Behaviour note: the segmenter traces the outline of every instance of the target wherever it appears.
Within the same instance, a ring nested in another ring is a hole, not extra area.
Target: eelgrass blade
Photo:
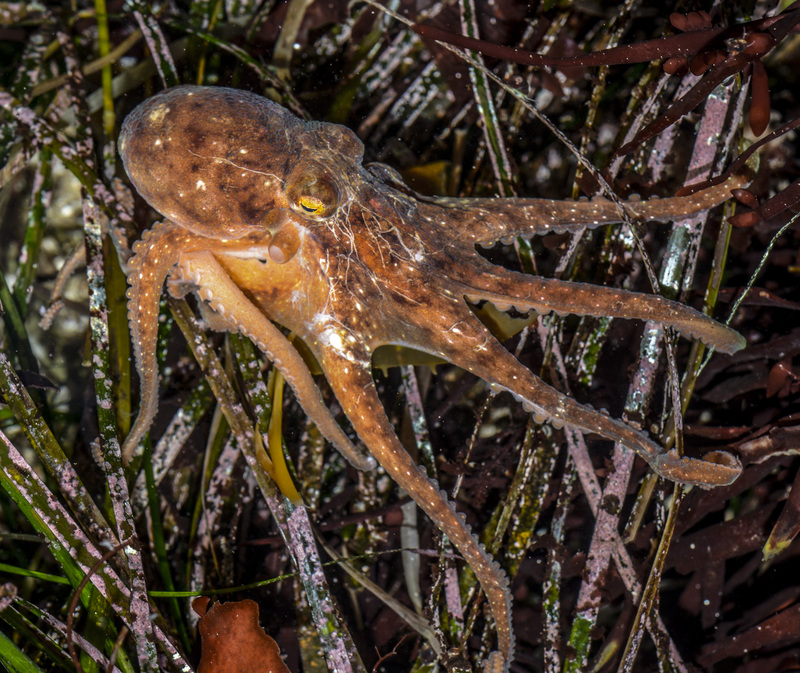
[[[186,302],[170,299],[170,303],[176,322],[183,332],[202,369],[216,374],[208,379],[239,446],[261,490],[303,582],[326,659],[331,668],[345,672],[364,673],[364,668],[348,630],[337,610],[326,581],[306,510],[303,506],[296,507],[286,499],[281,499],[274,483],[263,468],[256,453],[254,438],[254,427],[238,400],[235,390],[213,348],[207,347],[199,348],[198,344],[203,343],[204,336],[197,326]]]

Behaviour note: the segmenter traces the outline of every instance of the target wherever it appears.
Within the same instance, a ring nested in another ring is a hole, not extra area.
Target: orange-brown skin
[[[123,450],[129,459],[156,412],[158,375],[154,350],[159,298],[166,280],[176,297],[194,290],[232,329],[248,336],[274,361],[321,432],[359,468],[371,466],[346,437],[326,407],[303,359],[272,322],[276,322],[300,337],[314,354],[346,415],[369,452],[451,539],[479,578],[491,606],[506,667],[514,655],[507,577],[476,540],[453,506],[403,449],[382,407],[371,374],[371,355],[379,345],[394,344],[429,352],[473,372],[499,390],[508,390],[539,418],[601,434],[638,452],[659,474],[678,481],[709,486],[731,483],[742,470],[737,458],[719,451],[707,462],[667,452],[640,431],[578,403],[545,384],[520,363],[488,332],[466,303],[484,300],[516,309],[654,320],[729,353],[745,347],[741,335],[688,307],[659,297],[521,274],[490,264],[474,248],[518,235],[528,236],[620,221],[619,209],[610,201],[563,202],[534,199],[426,199],[411,193],[387,167],[362,165],[363,145],[349,129],[336,125],[302,121],[274,103],[245,91],[183,85],[163,92],[142,103],[124,121],[119,148],[127,171],[138,192],[165,217],[135,245],[129,276],[129,315],[142,391],[141,411]],[[667,219],[706,209],[730,197],[731,183],[684,198],[625,203],[632,215],[645,219]]]

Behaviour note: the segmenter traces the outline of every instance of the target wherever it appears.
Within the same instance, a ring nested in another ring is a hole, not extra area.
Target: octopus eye
[[[294,207],[295,211],[302,215],[316,219],[329,218],[339,207],[341,200],[338,189],[328,176],[316,174],[306,174],[299,180],[291,184],[287,192],[290,202]]]

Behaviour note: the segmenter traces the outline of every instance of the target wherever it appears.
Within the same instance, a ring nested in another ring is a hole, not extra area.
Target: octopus
[[[478,577],[491,609],[500,652],[491,665],[507,670],[514,651],[509,585],[504,572],[482,547],[447,497],[406,452],[384,410],[372,376],[372,355],[379,346],[394,345],[423,351],[471,372],[497,391],[508,391],[539,421],[599,434],[640,454],[659,475],[675,481],[709,487],[731,483],[741,473],[741,464],[733,454],[718,450],[698,459],[666,450],[641,431],[556,391],[523,366],[475,316],[475,304],[488,301],[501,310],[584,315],[655,321],[730,354],[746,346],[742,335],[685,305],[654,296],[519,273],[490,263],[477,249],[514,238],[571,231],[621,221],[620,206],[604,198],[574,202],[520,198],[437,198],[420,196],[407,187],[396,172],[383,164],[363,164],[364,146],[352,131],[340,125],[303,121],[276,103],[243,90],[181,85],[148,98],[127,116],[118,146],[127,174],[140,195],[165,218],[150,228],[134,246],[128,275],[129,321],[141,390],[140,413],[122,449],[128,461],[157,413],[158,375],[155,349],[159,300],[165,285],[175,298],[195,292],[217,330],[237,331],[250,338],[284,376],[303,409],[327,440],[359,469],[372,469],[376,460],[446,534]],[[716,206],[744,181],[734,179],[688,197],[624,202],[624,210],[637,219],[672,219]],[[369,454],[361,453],[329,409],[308,365],[291,339],[301,339],[315,357],[342,411]]]

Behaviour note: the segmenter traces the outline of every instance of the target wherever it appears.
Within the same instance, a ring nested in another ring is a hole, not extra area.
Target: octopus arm
[[[463,222],[459,237],[483,246],[491,245],[499,240],[519,235],[526,237],[555,233],[577,231],[585,227],[591,228],[623,221],[623,213],[617,203],[605,198],[595,198],[590,200],[566,201],[542,199],[507,198],[463,200],[466,210],[458,208],[462,201],[458,199],[437,199],[437,203],[456,207]],[[635,219],[664,221],[679,219],[714,207],[731,198],[731,191],[745,186],[749,180],[749,174],[743,173],[733,176],[723,183],[684,197],[656,198],[645,201],[631,200],[621,202],[628,215]]]
[[[704,486],[717,486],[732,483],[741,473],[741,464],[734,455],[724,452],[712,452],[703,460],[680,456],[675,450],[668,451],[631,426],[582,404],[547,385],[509,353],[473,315],[468,321],[465,317],[459,323],[460,339],[439,343],[437,354],[483,379],[496,390],[505,389],[521,402],[526,410],[533,413],[538,422],[549,421],[557,427],[568,426],[606,437],[638,453],[661,476],[679,482]],[[480,344],[480,356],[476,357],[475,348],[463,344]]]
[[[288,340],[243,293],[228,275],[211,252],[204,249],[181,254],[179,263],[182,280],[190,282],[199,288],[198,293],[222,319],[226,321],[231,330],[240,332],[251,339],[270,359],[281,372],[295,393],[299,403],[324,436],[358,469],[364,470],[374,468],[374,460],[358,451],[335,420],[325,404],[311,374],[301,356]]]
[[[162,288],[169,272],[178,262],[181,250],[185,249],[191,234],[175,223],[166,220],[155,225],[149,230],[144,232],[141,240],[134,244],[128,277],[130,286],[127,292],[129,324],[136,366],[140,380],[140,411],[122,447],[122,455],[126,462],[131,459],[140,441],[152,423],[158,409],[158,370],[155,346],[157,339],[159,304]]]
[[[685,336],[699,339],[709,347],[727,353],[734,353],[746,347],[746,340],[738,332],[687,306],[656,295],[649,295],[608,287],[538,277],[508,270],[483,260],[481,272],[462,280],[467,288],[464,293],[472,300],[487,300],[501,307],[512,305],[523,312],[532,309],[542,314],[552,312],[567,314],[647,320],[672,327]]]
[[[369,354],[365,351],[344,353],[329,346],[318,345],[316,353],[326,376],[344,411],[360,438],[393,480],[406,491],[448,537],[475,573],[488,599],[497,629],[499,649],[507,665],[513,658],[513,634],[511,620],[509,587],[506,575],[475,538],[461,513],[457,513],[445,494],[412,459],[399,441],[379,399],[369,365]]]

